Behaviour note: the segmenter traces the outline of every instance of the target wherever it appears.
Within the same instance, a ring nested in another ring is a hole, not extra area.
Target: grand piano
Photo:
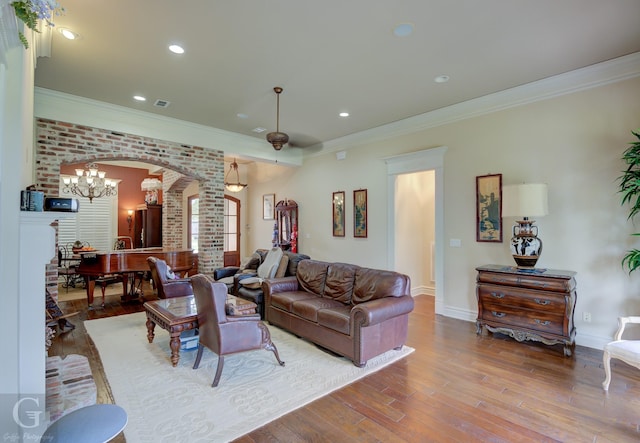
[[[146,257],[153,256],[164,259],[176,274],[182,274],[197,268],[197,256],[191,249],[181,250],[157,248],[142,248],[138,249],[115,250],[106,252],[98,251],[80,252],[80,262],[76,272],[84,277],[89,307],[93,304],[96,280],[107,275],[116,275],[121,276],[123,284],[122,301],[130,301],[137,298],[135,287],[135,277],[138,273],[149,271],[149,267]]]

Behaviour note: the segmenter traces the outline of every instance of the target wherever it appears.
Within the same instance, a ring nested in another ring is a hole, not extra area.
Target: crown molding
[[[35,88],[35,115],[39,117],[65,121],[182,143],[217,149],[236,156],[254,160],[296,166],[301,165],[304,158],[327,154],[418,132],[428,129],[500,111],[594,88],[640,76],[640,52],[639,52],[477,98],[312,146],[306,149],[289,149],[278,152],[265,148],[265,142],[257,138],[107,103],[41,88]]]
[[[381,141],[422,131],[428,129],[496,112],[594,88],[640,76],[640,52],[621,57],[509,89],[415,116],[319,144],[308,148],[312,152],[309,157],[347,149],[362,145]]]

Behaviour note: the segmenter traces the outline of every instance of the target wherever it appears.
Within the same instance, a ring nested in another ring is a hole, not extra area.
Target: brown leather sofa
[[[408,331],[408,316],[414,307],[414,301],[410,293],[410,280],[408,276],[397,272],[365,268],[350,264],[303,260],[298,264],[296,276],[265,280],[263,284],[266,321],[278,326],[333,352],[351,359],[356,366],[361,367],[370,359],[392,349],[400,349],[405,343]]]

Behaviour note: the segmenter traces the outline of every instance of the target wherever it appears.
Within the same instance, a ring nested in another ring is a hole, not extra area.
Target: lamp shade
[[[503,187],[502,194],[502,215],[506,217],[510,216],[535,217],[548,215],[547,184],[519,184],[517,185],[507,185]]]
[[[144,191],[148,191],[159,190],[163,187],[162,183],[159,179],[155,178],[145,178],[141,184],[141,190]]]

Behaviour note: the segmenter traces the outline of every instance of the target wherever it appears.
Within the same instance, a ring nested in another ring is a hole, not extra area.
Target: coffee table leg
[[[151,319],[147,318],[146,324],[148,332],[147,336],[149,344],[150,343],[152,343],[154,339],[154,332],[155,324]]]
[[[177,366],[179,360],[180,342],[180,332],[171,334],[170,344],[171,352],[171,360],[173,367]]]

